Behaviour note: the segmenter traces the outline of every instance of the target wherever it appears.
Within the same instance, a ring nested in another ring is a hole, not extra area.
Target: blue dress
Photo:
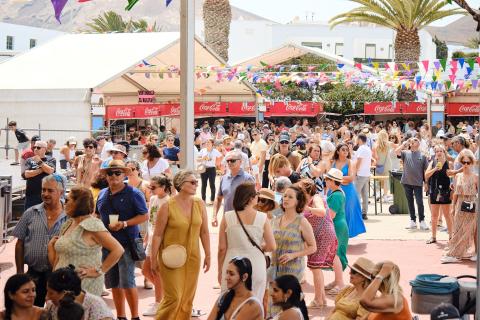
[[[345,207],[346,219],[348,227],[349,233],[349,238],[355,237],[358,235],[366,232],[366,228],[362,217],[361,204],[353,182],[346,185],[341,184],[341,188],[344,192],[346,197],[346,203]],[[349,170],[348,163],[346,163],[341,170],[344,176],[347,176]],[[336,163],[334,163],[332,167],[336,168]]]

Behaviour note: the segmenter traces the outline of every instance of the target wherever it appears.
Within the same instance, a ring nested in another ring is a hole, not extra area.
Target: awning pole
[[[194,169],[194,155],[193,151],[194,145],[194,63],[194,50],[195,42],[194,35],[195,29],[194,0],[181,0],[180,27],[180,99],[181,103],[180,122],[180,161],[182,169]]]

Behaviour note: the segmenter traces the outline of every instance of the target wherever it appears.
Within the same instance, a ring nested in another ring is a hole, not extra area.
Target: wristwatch
[[[100,276],[104,275],[104,273],[101,268],[102,267],[96,267],[95,270],[99,275]]]
[[[42,166],[44,163],[42,160],[38,162],[37,163],[38,166]]]
[[[123,228],[124,230],[127,226],[128,227],[127,221],[123,221]]]

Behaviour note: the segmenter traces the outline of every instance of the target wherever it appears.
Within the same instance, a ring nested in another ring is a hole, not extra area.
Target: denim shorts
[[[126,247],[124,252],[117,263],[105,274],[105,286],[107,289],[114,288],[121,288],[125,289],[132,288],[136,288],[135,277],[135,261],[132,259],[130,251],[128,247]],[[105,259],[109,252],[103,249],[103,259]]]

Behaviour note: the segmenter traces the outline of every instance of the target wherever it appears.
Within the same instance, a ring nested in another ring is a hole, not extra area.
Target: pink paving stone
[[[376,262],[388,259],[393,261],[399,265],[401,270],[401,283],[408,300],[410,296],[410,287],[408,282],[420,273],[435,273],[456,276],[467,274],[476,275],[475,263],[468,261],[458,264],[441,264],[439,259],[443,253],[444,243],[426,245],[424,241],[400,240],[351,240],[348,249],[348,259],[352,264],[358,256],[364,256]],[[212,258],[212,269],[206,274],[201,273],[194,304],[194,306],[208,312],[215,302],[220,290],[212,288],[216,283],[217,276],[216,257],[218,238],[217,234],[211,234]],[[14,251],[15,241],[6,245],[5,250],[1,253],[0,264],[1,269],[0,278],[0,287],[2,291],[0,299],[3,310],[3,289],[6,279],[15,272],[14,261]],[[140,306],[140,313],[148,308],[149,304],[153,302],[153,290],[143,290],[143,277],[137,268],[137,283],[139,288]],[[313,282],[311,273],[306,271],[306,282],[303,286],[306,296],[307,303],[313,298]],[[310,310],[311,319],[323,319],[330,311],[334,300],[329,296],[328,301],[329,308],[321,310]],[[325,272],[325,282],[333,281],[333,272]],[[113,309],[113,303],[111,295],[104,299]],[[345,271],[345,280],[348,284],[348,271]],[[206,315],[196,319],[207,319]],[[140,318],[151,319],[149,316]]]

